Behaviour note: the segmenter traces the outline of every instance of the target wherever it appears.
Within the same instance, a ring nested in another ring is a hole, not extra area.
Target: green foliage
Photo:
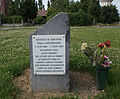
[[[120,32],[120,28],[114,28],[116,29],[110,28],[72,28],[71,31],[71,56],[70,65],[71,69],[81,71],[88,71],[93,73],[93,67],[92,65],[85,56],[81,53],[80,48],[81,44],[86,42],[86,43],[90,44],[94,44],[97,45],[101,42],[108,40],[110,40],[112,45],[111,48],[109,48],[107,56],[110,56],[110,61],[111,59],[113,64],[111,65],[112,69],[109,71],[108,78],[108,85],[106,89],[105,88],[105,93],[97,95],[95,98],[96,99],[120,99],[120,89],[119,91],[120,85],[120,72],[119,74],[120,68],[120,60],[119,62],[120,56],[119,46],[120,47],[118,40],[120,36],[119,34]]]
[[[14,23],[12,22],[17,23],[21,23],[22,18],[23,20],[22,16],[12,16],[8,17],[8,23]]]
[[[9,15],[20,15],[20,14],[19,11],[20,13],[19,5],[19,1],[17,0],[13,1],[11,0],[9,5],[8,12]]]
[[[67,8],[67,7],[69,4],[69,0],[56,0],[52,3],[51,7],[55,9],[55,13],[58,12],[65,12]]]
[[[46,22],[45,18],[41,16],[37,16],[35,20],[34,19],[35,23],[36,24],[44,24]]]
[[[48,4],[47,5],[49,9],[50,6],[50,1],[48,0]]]
[[[14,23],[21,23],[22,18],[23,20],[22,16],[10,16],[8,17],[4,15],[2,15],[2,20],[1,18],[2,24],[7,23],[11,23],[9,24]]]
[[[4,15],[1,15],[1,23],[4,24],[2,23],[7,23],[8,21],[8,17]]]
[[[54,16],[60,12],[56,12],[55,9],[56,8],[50,7],[48,10],[47,17],[47,21],[48,21]]]
[[[106,87],[105,93],[107,94],[100,94],[96,96],[95,95],[95,99],[120,99],[120,88],[119,90],[120,86],[120,85],[116,85],[118,86],[114,85],[112,86],[111,86],[107,88]]]
[[[83,2],[77,2],[79,1],[75,2],[73,1],[69,2],[68,0],[61,0],[63,1],[59,0],[55,0],[52,4],[50,8],[48,10],[48,18],[46,19],[49,19],[54,15],[62,11],[64,12],[68,12],[70,15],[70,25],[92,25],[93,21],[93,14],[91,14],[92,13],[86,14],[88,13],[88,7],[88,6],[91,4],[87,3],[91,1],[87,0]],[[96,3],[93,5],[95,5],[94,9],[95,11],[96,10],[96,11],[94,14],[95,15],[97,16],[99,14],[95,14],[98,13],[99,13],[98,10],[95,9],[98,8],[95,6],[97,5],[98,7],[98,3],[95,2],[97,0],[93,1]],[[89,8],[89,9],[92,9],[91,12],[93,11],[93,9],[94,8]]]
[[[102,16],[104,17],[102,22],[105,23],[109,23],[118,22],[119,20],[119,16],[118,11],[115,6],[114,6],[110,5],[112,6],[109,6],[105,7],[107,6],[102,7]]]
[[[13,84],[11,75],[8,74],[10,73],[5,71],[6,68],[0,68],[0,99],[11,99],[15,98],[19,91],[17,87],[14,85]]]
[[[42,10],[43,9],[43,5],[42,0],[38,0],[39,9]]]
[[[94,69],[91,63],[85,55],[83,54],[82,53],[80,49],[82,43],[94,44],[96,45],[100,43],[109,39],[111,42],[111,47],[108,51],[108,55],[106,56],[110,56],[110,61],[111,59],[113,63],[111,66],[112,68],[109,73],[108,80],[109,82],[107,87],[105,90],[105,94],[100,94],[95,97],[95,99],[120,99],[120,89],[119,91],[120,85],[120,73],[119,75],[120,67],[120,49],[119,51],[120,45],[119,43],[120,39],[120,28],[86,28],[82,27],[84,28],[71,28],[71,40],[70,47],[71,45],[70,60],[70,68],[73,70],[84,72],[89,72],[93,74],[95,74],[94,71]],[[1,47],[0,48],[1,55],[0,56],[0,99],[15,99],[16,95],[19,93],[19,89],[14,85],[12,81],[13,81],[14,77],[18,76],[22,74],[25,68],[29,67],[29,49],[28,38],[31,34],[31,33],[35,31],[37,29],[30,29],[26,28],[28,29],[8,30],[0,31],[0,38],[1,36],[0,43]],[[48,98],[51,99],[74,99],[74,97],[66,98],[68,96],[58,97],[52,97],[52,96]],[[79,96],[78,98],[75,99],[79,99]]]
[[[35,7],[36,13],[38,10],[38,4],[36,0]]]
[[[90,0],[81,0],[80,7],[84,12],[87,12],[88,11],[88,7],[90,2]]]
[[[69,2],[68,0],[57,0],[53,1],[51,0],[52,3],[51,6],[48,10],[48,16],[47,16],[48,18],[46,19],[49,19],[54,15],[62,11],[62,12],[66,12],[69,13],[71,18],[70,19],[70,23],[73,23],[70,25],[92,25],[93,24],[94,26],[97,22],[100,23],[109,23],[118,22],[119,18],[118,11],[115,6],[111,6],[105,7],[102,8],[99,4],[99,0],[81,0],[81,2],[77,1],[78,2],[74,2],[73,0]],[[84,23],[81,24],[81,22],[76,22],[80,20],[78,17],[80,17],[81,18],[82,16],[82,19],[81,19]],[[88,13],[87,16],[87,17],[86,19],[85,18],[83,19],[83,17],[86,17],[84,16],[83,11],[84,13]],[[79,10],[83,10],[82,11],[81,13],[78,13],[82,15],[77,15],[77,14]],[[85,20],[90,19],[92,19],[92,24],[91,24],[91,20],[89,22],[85,21]],[[88,19],[88,15],[89,16],[91,17],[89,18]]]
[[[52,3],[56,0],[50,0],[51,4]]]
[[[69,3],[69,6],[67,6],[67,12],[72,13],[73,12],[77,12],[80,8],[80,2],[76,2],[76,3],[72,1]]]
[[[24,21],[29,22],[31,22],[35,17],[36,19],[37,13],[37,8],[36,4],[34,0],[24,0],[26,1],[21,1],[21,7],[20,5],[21,13],[21,14],[24,19]]]
[[[25,68],[29,67],[29,49],[28,38],[31,33],[35,31],[35,29],[19,29],[17,30],[12,30],[0,31],[0,38],[1,36],[0,43],[1,47],[0,48],[1,55],[0,56],[0,99],[16,99],[17,94],[21,91],[15,86],[15,84],[13,82],[14,78],[22,74],[23,73]]]
[[[51,7],[47,9],[49,10],[48,11],[47,16],[50,16],[56,12],[57,13],[59,13],[55,11],[55,8]]]
[[[15,8],[14,10],[15,5],[13,1],[11,0],[10,2],[8,11],[9,15],[15,15],[16,13]]]
[[[89,14],[86,13],[82,10],[80,10],[76,13],[70,13],[69,17],[70,19],[70,25],[73,25],[80,26],[78,25],[83,26],[88,25],[92,25],[92,23],[93,17]]]
[[[9,12],[9,15],[11,16],[15,15],[24,17],[23,18],[24,22],[28,22],[29,23],[33,21],[33,19],[35,19],[37,15],[38,7],[37,6],[37,2],[34,1],[36,0],[20,0],[22,1],[18,0],[13,1],[11,0],[8,12]],[[10,17],[10,21],[9,19],[8,23],[11,23],[12,22]],[[18,21],[15,23],[20,23]]]
[[[42,22],[42,16],[37,16],[35,20],[34,19],[35,23],[36,24],[41,24]]]
[[[37,2],[34,1],[36,0],[20,0],[22,1],[18,0],[13,1],[11,0],[10,5],[8,11],[9,15],[11,16],[15,15],[22,16],[23,17],[25,22],[31,22],[35,17],[36,19],[38,9],[37,6]]]
[[[89,6],[88,6],[88,9],[87,9],[88,10],[87,12],[89,13],[90,15],[92,15],[94,18],[93,23],[95,19],[95,23],[97,23],[97,18],[98,18],[98,16],[100,16],[101,13],[100,12],[101,9],[100,9],[100,5],[97,2],[90,2]],[[94,24],[94,23],[93,24]]]

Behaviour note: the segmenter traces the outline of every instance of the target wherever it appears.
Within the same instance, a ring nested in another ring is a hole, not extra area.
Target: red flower
[[[107,47],[108,47],[112,46],[109,44],[111,43],[108,39],[108,41],[104,43]]]
[[[99,43],[98,47],[103,48],[105,46],[110,47],[111,46],[110,43],[112,43],[108,40],[107,42],[103,43]]]
[[[100,47],[102,44],[103,43],[99,43],[98,47]]]
[[[107,61],[105,64],[106,65],[108,65]]]
[[[105,44],[105,43],[103,43],[102,45],[104,48]]]
[[[104,43],[99,43],[98,47],[102,48],[106,45]]]

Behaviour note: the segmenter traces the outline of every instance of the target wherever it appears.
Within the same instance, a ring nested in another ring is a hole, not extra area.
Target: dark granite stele
[[[32,91],[37,92],[35,91],[44,92],[42,91],[49,92],[69,92],[69,69],[70,53],[70,33],[69,18],[67,13],[62,12],[58,14],[48,21],[45,25],[41,26],[41,28],[32,34],[29,39],[30,49],[30,66],[31,71],[30,75],[31,81],[31,85]],[[66,63],[66,74],[64,75],[34,75],[33,59],[33,55],[32,40],[32,35],[65,35],[65,48],[66,54],[65,56],[66,60],[65,65]]]

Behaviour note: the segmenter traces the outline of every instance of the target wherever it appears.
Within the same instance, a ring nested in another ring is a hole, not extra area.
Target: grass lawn
[[[80,49],[82,43],[86,42],[89,44],[93,43],[96,44],[96,49],[97,47],[97,46],[100,42],[104,42],[108,40],[110,40],[112,45],[108,50],[108,54],[113,63],[111,66],[112,66],[112,68],[109,73],[108,81],[108,85],[106,89],[105,90],[105,94],[101,95],[101,94],[96,96],[95,99],[120,99],[120,71],[120,45],[120,28],[71,28],[71,50],[70,67],[72,70],[76,70],[81,72],[85,72],[86,71],[91,73],[94,74],[94,69],[92,65],[88,59],[82,53]],[[27,28],[28,29],[24,29],[8,30],[0,31],[0,99],[15,99],[17,94],[21,91],[13,84],[13,81],[14,77],[21,75],[23,73],[24,69],[30,66],[29,55],[29,44],[28,39],[30,34],[36,30],[37,29],[33,29]],[[60,98],[56,98],[54,99],[58,99]]]

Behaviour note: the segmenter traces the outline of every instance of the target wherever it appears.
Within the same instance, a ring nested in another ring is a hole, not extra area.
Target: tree
[[[20,13],[20,0],[13,0],[15,1],[11,0],[9,5],[8,12],[9,15],[18,15],[19,17]]]
[[[94,26],[97,22],[98,15],[99,17],[100,15],[100,11],[101,9],[99,4],[97,0],[91,0],[90,5],[89,3],[87,12],[94,17],[93,20],[93,21]]]
[[[18,7],[19,1],[17,0],[13,1],[11,0],[9,5],[8,12],[9,15],[19,15],[20,13],[19,12],[19,8]]]
[[[35,4],[36,7],[37,12],[38,10],[38,3],[36,1],[36,6]]]
[[[56,0],[50,0],[51,4],[52,3]]]
[[[43,5],[42,0],[38,0],[39,9],[42,10],[43,9]]]
[[[116,7],[117,6],[110,5],[112,6],[109,6],[105,7],[107,6],[102,7],[102,16],[104,17],[103,22],[104,23],[109,23],[118,22],[119,20],[119,16],[118,11]]]
[[[56,0],[52,3],[52,7],[58,12],[64,11],[65,12],[67,8],[67,7],[69,4],[69,0]]]
[[[49,9],[50,6],[50,1],[48,0],[48,4],[47,5]]]
[[[43,10],[45,10],[45,6],[43,4],[42,9]]]
[[[69,14],[70,21],[70,25],[77,25],[75,26],[79,25],[83,26],[84,25],[92,25],[92,20],[93,18],[90,14],[86,13],[81,9],[79,11],[75,12]]]
[[[90,0],[81,0],[80,7],[83,11],[87,13],[89,4],[90,2]]]
[[[37,8],[35,1],[36,0],[24,0],[26,1],[22,0],[21,3],[20,7],[21,11],[21,14],[26,22],[31,22],[35,17],[36,19],[38,9]]]
[[[8,12],[9,15],[15,15],[16,13],[14,6],[15,6],[14,1],[11,0],[9,5]]]
[[[67,6],[67,10],[68,14],[70,12],[77,12],[80,8],[80,2],[76,1],[78,2],[71,1],[69,4],[68,8]]]

